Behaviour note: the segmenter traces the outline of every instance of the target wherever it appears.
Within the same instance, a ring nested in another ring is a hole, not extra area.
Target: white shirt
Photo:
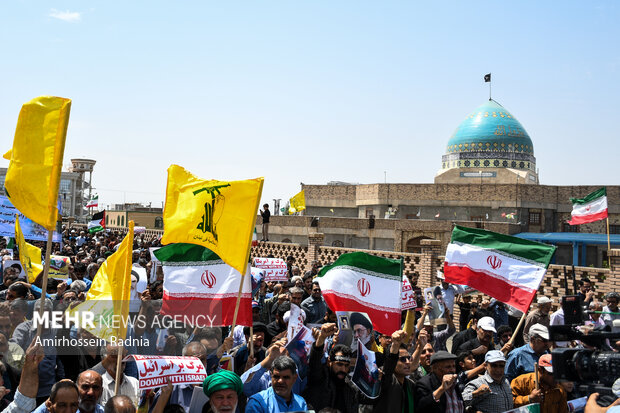
[[[123,395],[128,396],[136,407],[138,406],[139,398],[139,389],[138,380],[132,377],[123,374],[123,379],[119,389],[119,395]],[[114,391],[115,385],[115,379],[106,371],[102,378],[103,380],[103,390],[99,404],[105,405],[107,401],[115,395]]]
[[[565,324],[564,320],[564,316],[563,309],[560,307],[557,311],[553,312],[550,316],[550,325],[563,325]],[[554,343],[558,347],[568,347],[570,343],[566,341],[559,341]]]
[[[453,311],[455,298],[456,294],[462,294],[466,288],[462,285],[450,284],[446,290],[442,286],[441,291],[444,302],[446,306],[449,310],[451,315],[453,315]]]

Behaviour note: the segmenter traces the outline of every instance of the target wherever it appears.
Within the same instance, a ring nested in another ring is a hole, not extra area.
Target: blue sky
[[[263,201],[290,197],[300,190],[299,182],[321,184],[334,180],[362,183],[383,182],[385,170],[388,182],[432,183],[449,137],[464,117],[489,97],[483,74],[493,73],[493,96],[521,122],[533,140],[542,184],[617,184],[620,171],[617,119],[620,65],[620,5],[613,1],[514,2],[312,1],[20,1],[0,1],[0,91],[0,140],[7,150],[11,145],[20,105],[36,96],[50,94],[74,99],[64,158],[83,157],[97,159],[93,181],[102,203],[144,202],[159,206],[164,198],[167,167],[174,162],[205,178],[228,180],[265,176]]]

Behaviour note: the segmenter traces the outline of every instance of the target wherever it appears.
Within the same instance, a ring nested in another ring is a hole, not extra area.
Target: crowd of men
[[[503,303],[484,299],[478,302],[446,282],[441,282],[445,324],[437,326],[428,315],[432,308],[428,305],[421,311],[404,311],[402,329],[386,335],[376,331],[366,318],[350,316],[354,338],[376,354],[380,375],[379,397],[371,398],[353,383],[350,374],[358,357],[352,346],[339,343],[336,316],[326,304],[316,279],[321,264],[315,262],[303,273],[292,256],[287,258],[289,281],[262,283],[252,300],[253,327],[235,327],[200,328],[188,325],[163,332],[152,324],[128,326],[128,338],[148,338],[148,344],[124,347],[122,355],[115,345],[66,347],[38,345],[32,316],[43,305],[44,311],[63,310],[85,300],[97,271],[122,240],[124,235],[108,230],[92,234],[70,227],[63,228],[63,244],[53,244],[54,254],[71,258],[67,280],[50,279],[41,305],[41,277],[29,284],[16,266],[3,265],[0,293],[0,412],[72,412],[90,413],[111,412],[189,412],[195,386],[168,384],[156,390],[141,390],[138,384],[136,363],[125,358],[126,354],[175,355],[198,357],[209,373],[201,388],[208,399],[199,412],[288,412],[296,411],[400,413],[405,412],[500,412],[537,402],[542,412],[569,412],[567,402],[580,396],[574,383],[554,379],[550,347],[587,346],[584,342],[551,342],[548,326],[565,322],[561,307],[549,297],[539,295],[520,332],[511,340],[521,314]],[[156,236],[135,235],[133,265],[156,277],[141,281],[139,271],[132,272],[131,311],[152,320],[160,316],[164,274],[160,267],[153,268],[149,248],[161,246]],[[287,326],[292,304],[301,308],[315,340],[305,366],[287,354]],[[618,314],[619,294],[612,292],[599,301],[590,280],[580,282],[580,296],[584,306],[596,312],[589,315],[590,326],[612,325]],[[44,327],[40,338],[92,338],[91,332],[74,326],[58,329]],[[6,240],[0,237],[0,252],[4,262],[16,258],[18,252],[7,248]],[[586,412],[618,411],[597,406],[595,393],[588,400]],[[223,355],[230,355],[234,360],[232,371],[222,366]],[[605,350],[618,351],[620,342],[607,341]],[[461,311],[456,324],[452,317],[456,305]],[[116,387],[117,364],[123,369]],[[141,292],[137,286],[144,281],[146,285]]]

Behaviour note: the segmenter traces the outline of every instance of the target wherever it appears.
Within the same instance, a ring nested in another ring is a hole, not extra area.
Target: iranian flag
[[[105,210],[104,210],[93,215],[91,220],[88,224],[88,231],[92,234],[97,232],[102,231],[105,229]]]
[[[478,229],[455,226],[452,233],[451,242],[448,246],[445,257],[444,272],[446,282],[457,284],[467,285],[516,308],[524,312],[527,311],[541,283],[556,247],[506,235]]]
[[[604,219],[608,217],[608,206],[606,192],[606,186],[598,190],[591,193],[583,198],[571,198],[570,200],[573,205],[573,209],[571,213],[571,220],[567,221],[569,225],[578,225],[593,222]]]
[[[390,334],[399,329],[401,324],[401,295],[402,273],[400,261],[375,256],[360,252],[342,254],[333,264],[323,267],[316,278],[321,288],[323,297],[331,310],[335,311],[355,311],[367,313],[373,324],[374,329],[384,334]]]
[[[87,208],[98,207],[98,195],[91,199],[90,199],[86,205]]]
[[[202,327],[221,326],[227,326],[232,324],[242,276],[238,271],[223,262],[218,255],[206,248],[192,244],[178,243],[165,246],[153,252],[162,265],[164,274],[162,314],[173,316],[187,316],[193,325]],[[252,326],[251,295],[251,276],[248,268],[243,286],[236,325]]]

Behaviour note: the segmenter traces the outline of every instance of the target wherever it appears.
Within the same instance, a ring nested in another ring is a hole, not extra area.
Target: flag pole
[[[250,351],[250,357],[254,358],[254,352],[253,333],[253,326],[250,326],[250,335],[249,339]]]
[[[232,338],[236,323],[244,282],[250,257],[251,248],[253,232],[255,228],[256,224],[256,216],[255,214],[251,230],[247,239],[247,250],[244,270],[242,274],[235,308],[233,318],[230,334]],[[264,182],[262,178],[260,178],[260,183],[257,197],[255,203],[255,211],[258,211],[261,196]]]
[[[120,384],[119,384],[122,373],[121,369],[122,361],[124,354],[124,340],[127,338],[118,333],[122,332],[117,329],[117,334],[122,337],[117,337],[120,341],[120,345],[117,349],[117,356],[115,380],[115,385],[114,394],[119,395]],[[127,309],[129,296],[130,292],[125,293],[125,289],[129,290],[131,287],[131,283],[129,286],[125,285],[121,286],[122,295],[121,300],[121,323],[127,323],[127,319],[123,320],[123,315],[128,314]],[[126,275],[131,272],[132,260],[132,254],[128,254],[125,264],[124,273]],[[133,246],[134,228],[134,222],[132,219],[128,224],[128,231],[125,237],[131,237],[131,243]],[[126,327],[123,329],[121,325],[120,329],[124,330],[126,336],[127,331]],[[130,281],[132,277],[128,277]],[[127,294],[127,299],[124,298]]]
[[[609,223],[609,219],[607,216],[606,220],[607,232],[608,250],[608,254],[611,249],[610,246],[610,234]]]
[[[45,259],[43,275],[42,283],[41,287],[42,291],[41,293],[40,302],[39,313],[40,319],[42,319],[45,305],[46,294],[50,264],[51,249],[53,237],[53,229],[51,230],[48,229],[48,237],[47,241]],[[37,327],[37,337],[41,337],[42,327],[42,323],[39,323]]]
[[[507,342],[511,345],[513,345],[514,341],[526,318],[527,312],[524,312],[521,318],[512,335],[509,341]]]

